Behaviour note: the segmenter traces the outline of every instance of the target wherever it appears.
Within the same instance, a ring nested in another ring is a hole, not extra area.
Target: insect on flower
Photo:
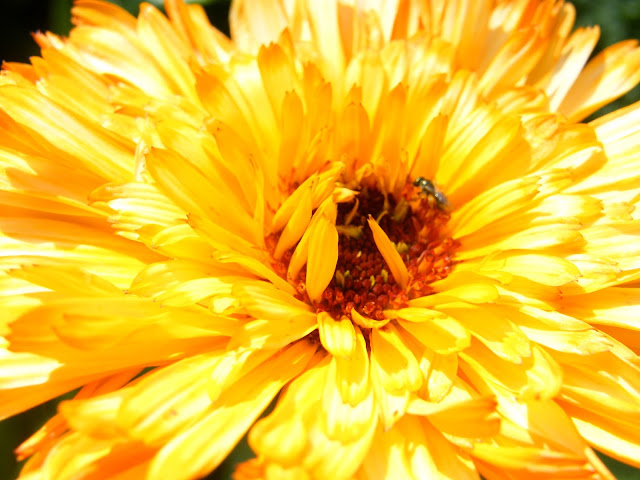
[[[434,198],[436,202],[438,207],[444,209],[448,207],[449,205],[448,199],[446,197],[435,185],[432,181],[421,176],[419,176],[414,180],[413,185],[420,188],[422,193],[426,195]]]

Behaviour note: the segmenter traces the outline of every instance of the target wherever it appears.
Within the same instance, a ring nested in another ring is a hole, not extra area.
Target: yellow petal
[[[309,228],[309,251],[308,255],[306,284],[309,297],[312,302],[319,302],[325,289],[333,278],[338,258],[338,234],[335,224],[337,209],[335,202],[329,201],[324,203],[325,207],[320,207],[314,215],[314,222]]]
[[[373,391],[367,379],[357,379],[363,381],[357,387],[363,390],[364,395],[356,402],[345,401],[340,387],[344,388],[344,384],[356,379],[353,375],[348,373],[344,376],[345,370],[340,368],[338,364],[340,360],[334,357],[327,372],[327,376],[322,399],[323,417],[320,423],[329,438],[336,439],[345,444],[362,441],[362,436],[369,434],[372,430],[372,423],[376,423],[373,419],[375,415],[375,405]],[[353,401],[358,397],[352,397]]]
[[[436,310],[431,310],[426,308],[410,307],[393,310],[386,310],[384,313],[386,318],[393,319],[401,318],[410,322],[427,322],[437,318],[444,318],[445,314]]]
[[[37,263],[51,265],[63,263],[68,267],[75,267],[96,275],[121,288],[127,288],[137,271],[145,265],[160,258],[154,253],[135,243],[113,235],[109,235],[101,228],[94,228],[77,223],[51,219],[22,217],[0,219],[0,257],[9,257],[11,261],[10,265],[30,264]]]
[[[509,317],[529,339],[556,351],[581,355],[588,355],[600,352],[611,351],[623,358],[633,358],[634,354],[627,348],[599,330],[588,325],[581,320],[553,311],[547,311],[532,307],[522,307],[519,312],[512,312],[508,314]]]
[[[470,383],[483,391],[510,396],[514,394],[519,398],[526,399],[547,399],[556,396],[561,386],[562,373],[560,368],[553,358],[542,349],[534,344],[532,348],[532,356],[523,360],[522,364],[518,365],[501,359],[485,347],[481,347],[478,343],[473,342],[470,348],[458,354],[461,360],[461,369],[470,380]]]
[[[563,405],[567,413],[572,419],[581,436],[596,448],[610,456],[635,467],[640,468],[639,456],[640,452],[637,430],[627,424],[608,417],[601,416],[570,404]]]
[[[453,391],[457,379],[459,362],[457,353],[445,354],[434,353],[427,349],[419,359],[421,368],[426,382],[422,390],[429,401],[436,402],[440,402]]]
[[[288,16],[287,15],[288,11],[281,8],[273,8],[272,4],[268,2],[253,2],[244,0],[240,0],[231,4],[230,19],[230,28],[234,39],[240,48],[252,52],[257,51],[260,46],[275,41],[280,33],[287,25]]]
[[[487,346],[494,354],[506,360],[520,365],[523,359],[532,355],[530,341],[517,326],[508,320],[508,309],[487,305],[480,307],[468,305],[456,304],[449,306],[442,307],[443,312],[454,318],[474,336]]]
[[[615,98],[624,94],[640,80],[637,67],[640,63],[640,51],[637,47],[637,41],[630,40],[618,43],[605,49],[593,59],[589,63],[575,82],[560,106],[559,111],[568,117],[572,121],[580,120]]]
[[[356,328],[356,345],[351,358],[344,358],[336,357],[331,361],[335,363],[336,387],[340,392],[343,402],[353,406],[361,402],[369,393],[371,389],[369,376],[370,362],[363,334]]]
[[[409,281],[409,274],[406,266],[403,261],[394,244],[389,239],[385,232],[381,229],[375,220],[369,215],[367,220],[372,232],[374,241],[377,247],[384,259],[398,285],[402,288],[406,287]]]
[[[262,235],[257,232],[258,226],[248,212],[233,201],[228,200],[234,196],[223,198],[222,192],[212,181],[211,177],[174,151],[153,149],[147,156],[147,165],[152,175],[160,186],[163,192],[185,211],[195,213],[202,217],[218,220],[217,224],[255,245],[261,245],[263,241]]]
[[[282,318],[277,321],[262,319],[250,321],[242,326],[232,338],[229,344],[230,348],[281,348],[295,341],[304,337],[317,329],[317,320],[314,314],[309,313],[288,318]]]
[[[592,324],[617,326],[636,330],[640,329],[640,306],[635,304],[636,299],[640,298],[640,289],[627,287],[611,287],[606,289],[583,295],[576,295],[564,297],[561,306],[561,311],[566,314]]]
[[[444,286],[448,283],[440,284],[436,282],[433,285],[442,290],[442,293],[437,293],[410,300],[409,304],[413,307],[422,307],[427,308],[458,301],[481,304],[491,302],[497,299],[499,295],[497,288],[488,281],[480,283],[472,283],[448,289]]]
[[[404,344],[395,329],[388,325],[385,329],[372,330],[371,335],[372,363],[377,367],[377,375],[380,377],[385,388],[391,391],[401,391],[406,389],[412,391],[417,390],[422,383],[422,379],[416,359],[411,352]]]
[[[290,293],[281,291],[270,283],[266,282],[245,281],[230,279],[234,284],[230,293],[239,306],[244,309],[245,313],[255,318],[262,318],[275,321],[298,316],[313,316],[312,308],[308,304],[296,299]]]
[[[250,272],[273,283],[277,288],[291,295],[295,295],[296,292],[294,287],[285,280],[279,276],[270,268],[263,263],[254,258],[232,252],[215,253],[215,259],[220,262],[240,265]]]
[[[333,78],[338,78],[343,72],[345,61],[344,53],[339,36],[335,34],[335,30],[338,23],[338,3],[321,4],[308,0],[303,4],[308,14],[311,34],[320,52],[322,58],[331,59],[331,62],[327,62],[325,66],[329,71],[327,73]]]
[[[557,64],[555,69],[551,75],[550,83],[545,89],[550,98],[550,105],[553,110],[558,110],[570,89],[575,85],[575,81],[589,58],[597,42],[600,35],[600,30],[597,26],[590,28],[579,28],[573,32],[564,46],[562,54],[564,61]]]
[[[451,224],[456,236],[464,236],[481,228],[486,225],[527,205],[537,193],[537,180],[529,176],[522,179],[512,180],[496,186],[477,195],[452,213]]]
[[[446,435],[471,438],[482,438],[491,437],[497,434],[500,427],[500,419],[496,413],[496,407],[497,403],[495,399],[490,397],[484,397],[465,402],[461,402],[449,405],[428,415],[428,419],[435,428]],[[412,410],[415,410],[415,405]]]
[[[253,449],[266,459],[272,471],[280,475],[282,467],[286,467],[290,472],[295,468],[302,470],[311,478],[350,478],[358,467],[369,448],[377,423],[371,392],[361,401],[352,406],[343,403],[340,399],[339,390],[336,383],[341,381],[332,365],[336,366],[338,359],[334,358],[330,363],[324,361],[295,380],[280,399],[273,413],[258,422],[249,435],[249,442]],[[280,444],[274,443],[289,431],[298,438],[298,443],[286,441],[287,450],[282,449]],[[304,422],[306,435],[297,437],[299,422]],[[283,478],[306,478],[300,471],[297,476],[288,476]],[[349,430],[349,424],[353,424],[355,432]]]
[[[416,358],[411,350],[404,344],[398,331],[389,325],[382,329],[375,329],[371,331],[371,371],[372,381],[384,428],[389,429],[404,414],[409,398],[409,393],[420,388],[423,381],[423,376]]]
[[[275,44],[266,45],[261,47],[257,58],[262,79],[273,110],[277,119],[281,118],[280,112],[285,95],[287,91],[294,90],[297,78],[294,64],[279,45]]]
[[[37,132],[63,153],[63,158],[72,158],[74,164],[79,165],[105,179],[113,182],[132,180],[134,143],[124,139],[120,142],[113,142],[109,135],[95,125],[91,119],[81,118],[53,103],[46,97],[34,90],[28,91],[19,87],[3,86],[3,109],[17,122]],[[33,112],[40,112],[34,116]]]
[[[201,420],[208,412],[211,406],[229,386],[252,369],[270,357],[267,352],[238,354],[232,352],[217,351],[189,358],[147,375],[134,387],[122,392],[121,398],[113,413],[114,417],[111,422],[129,433],[131,437],[138,439],[149,445],[160,447],[193,423]],[[228,358],[234,366],[228,369],[229,363]]]
[[[221,463],[246,431],[286,382],[303,371],[315,352],[315,348],[304,342],[300,342],[283,351],[245,375],[233,388],[222,394],[206,416],[164,445],[151,462],[149,475],[155,477],[166,476],[177,479],[186,479],[205,475]]]
[[[352,355],[356,348],[356,333],[353,325],[349,318],[343,317],[339,320],[335,320],[326,312],[321,312],[317,315],[320,338],[323,345],[332,355],[339,357],[348,358]]]
[[[540,448],[528,447],[515,447],[495,446],[482,444],[474,446],[474,457],[496,467],[498,471],[511,473],[516,476],[532,475],[549,478],[554,475],[561,475],[566,478],[582,476],[586,478],[592,474],[593,470],[584,457],[573,454]]]
[[[469,330],[453,318],[447,317],[442,318],[433,318],[418,323],[414,321],[400,322],[401,326],[414,336],[417,339],[436,353],[444,354],[456,352],[463,350],[470,344],[471,338]]]
[[[173,26],[185,41],[190,41],[191,47],[196,54],[196,58],[200,63],[209,64],[221,59],[227,59],[231,48],[231,42],[227,37],[216,29],[212,28],[205,11],[201,5],[193,4],[188,5],[178,0],[170,0],[165,3],[165,8]]]
[[[307,189],[300,200],[300,202],[296,207],[290,219],[281,234],[273,254],[275,259],[280,259],[285,251],[293,247],[300,239],[307,228],[311,219],[312,214],[311,191]]]
[[[393,428],[384,430],[379,428],[371,449],[362,467],[365,477],[373,479],[396,478],[434,478],[440,475],[434,459],[437,455],[428,448],[428,442],[420,419],[416,417],[404,417]]]
[[[494,270],[520,276],[548,286],[559,286],[573,282],[581,277],[581,272],[573,263],[560,257],[545,254],[517,252],[511,253],[499,253],[488,257],[476,268],[482,273]],[[467,265],[463,264],[462,269],[466,269]]]
[[[167,83],[187,97],[195,99],[195,79],[188,63],[191,52],[180,36],[176,33],[167,20],[156,8],[149,4],[143,4],[140,9],[137,25],[138,32],[140,40],[143,45],[151,45],[155,47],[149,50],[150,55],[156,60],[159,67],[166,77]]]

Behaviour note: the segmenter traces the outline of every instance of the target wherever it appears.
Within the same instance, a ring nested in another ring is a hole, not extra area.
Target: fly
[[[421,192],[426,196],[434,198],[438,207],[443,209],[447,208],[449,204],[448,200],[444,194],[436,187],[432,181],[421,176],[419,176],[414,180],[413,185],[420,188]]]

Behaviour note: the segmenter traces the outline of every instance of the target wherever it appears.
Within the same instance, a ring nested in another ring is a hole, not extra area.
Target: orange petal
[[[409,281],[409,273],[406,266],[397,250],[384,231],[379,226],[370,214],[367,220],[372,232],[374,241],[377,247],[394,277],[394,278],[401,288],[405,288]]]

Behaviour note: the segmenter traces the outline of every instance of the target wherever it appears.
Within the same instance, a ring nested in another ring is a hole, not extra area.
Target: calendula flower
[[[167,0],[168,19],[145,3],[137,20],[117,7],[95,0],[76,0],[70,38],[36,34],[43,55],[26,64],[5,64],[0,81],[0,304],[4,319],[0,360],[1,416],[9,416],[79,387],[75,398],[60,404],[58,414],[16,450],[26,461],[22,479],[195,479],[215,470],[246,432],[256,458],[237,467],[236,479],[393,479],[416,478],[486,479],[613,478],[591,448],[640,467],[640,323],[640,220],[640,105],[633,105],[589,123],[578,122],[640,81],[640,50],[633,41],[612,46],[587,62],[598,36],[597,28],[572,30],[575,10],[568,2],[539,0],[432,2],[237,0],[231,7],[231,40],[210,26],[200,6]],[[274,411],[258,419],[275,398]]]

